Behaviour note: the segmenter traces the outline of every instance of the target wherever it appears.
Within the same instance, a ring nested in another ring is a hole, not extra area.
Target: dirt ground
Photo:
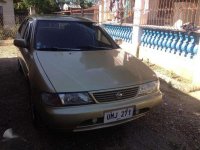
[[[105,150],[180,150],[200,150],[200,100],[194,98],[177,90],[174,89],[163,81],[161,81],[161,90],[164,95],[162,105],[155,108],[147,115],[144,117],[122,126],[111,128],[103,129],[95,131],[71,134],[61,133],[56,133],[45,131],[41,132],[33,128],[31,121],[29,105],[28,86],[26,81],[22,74],[18,71],[17,66],[16,50],[14,46],[1,46],[0,49],[0,150],[57,150],[65,149]],[[10,128],[19,137],[7,140],[2,137],[4,132]]]

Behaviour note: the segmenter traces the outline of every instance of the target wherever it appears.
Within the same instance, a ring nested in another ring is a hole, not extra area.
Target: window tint
[[[112,40],[106,37],[104,32],[97,26],[96,26],[91,23],[68,22],[64,21],[39,21],[37,24],[36,33],[35,48],[37,49],[52,48],[66,48],[81,49],[89,47],[95,47],[93,48],[101,47],[114,48],[118,48]]]

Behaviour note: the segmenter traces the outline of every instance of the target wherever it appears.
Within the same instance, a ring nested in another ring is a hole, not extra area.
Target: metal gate
[[[180,28],[183,24],[188,23],[194,24],[194,26],[200,26],[200,0],[149,0],[149,8],[147,11],[148,15],[148,19],[147,20],[142,22],[143,25],[149,25],[162,26],[176,28]]]

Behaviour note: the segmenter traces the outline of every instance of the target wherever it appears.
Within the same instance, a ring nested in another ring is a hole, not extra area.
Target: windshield
[[[95,25],[91,23],[76,22],[58,21],[38,21],[36,30],[35,43],[35,49],[39,50],[56,51],[67,51],[73,50],[71,51],[90,50],[106,50],[119,48],[114,42],[100,27]]]

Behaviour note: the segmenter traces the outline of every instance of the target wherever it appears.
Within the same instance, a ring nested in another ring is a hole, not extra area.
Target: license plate
[[[127,119],[133,117],[133,114],[134,108],[132,107],[128,108],[126,108],[117,110],[109,111],[104,113],[104,123],[108,123],[117,121]]]

